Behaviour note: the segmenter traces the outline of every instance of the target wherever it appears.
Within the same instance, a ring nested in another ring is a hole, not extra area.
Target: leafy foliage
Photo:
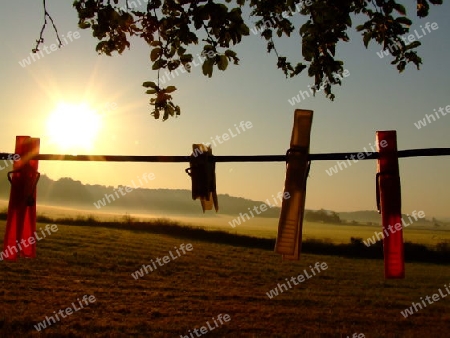
[[[172,96],[169,94],[176,90],[176,86],[169,86],[165,88],[161,88],[153,82],[144,82],[143,85],[145,88],[151,88],[146,91],[147,94],[153,94],[156,96],[150,99],[150,104],[156,107],[153,112],[155,119],[159,119],[161,110],[164,112],[163,116],[163,120],[167,120],[169,116],[178,116],[180,113],[180,108],[174,105],[172,101]]]
[[[181,66],[189,72],[193,58],[189,50],[195,45],[202,45],[202,55],[209,54],[202,66],[203,75],[211,77],[215,68],[225,71],[230,61],[238,65],[239,59],[231,47],[242,42],[243,37],[250,34],[249,24],[244,22],[242,8],[250,9],[249,21],[254,20],[261,36],[267,41],[267,52],[274,52],[277,58],[277,67],[281,69],[287,78],[301,74],[306,69],[309,76],[314,77],[316,87],[326,81],[324,92],[330,99],[334,99],[331,89],[332,85],[341,84],[341,80],[337,75],[343,72],[343,61],[336,59],[336,47],[339,41],[349,42],[347,31],[352,25],[352,17],[364,15],[367,21],[355,28],[362,34],[363,43],[367,49],[371,40],[381,45],[386,49],[393,44],[400,46],[392,54],[395,59],[391,62],[401,73],[408,63],[412,63],[418,68],[422,61],[415,50],[421,43],[405,44],[401,36],[408,32],[412,22],[406,15],[405,7],[397,1],[389,0],[225,0],[225,3],[212,0],[140,0],[120,2],[116,0],[74,0],[74,6],[78,13],[80,28],[92,30],[93,36],[99,40],[96,51],[110,56],[114,52],[122,53],[126,48],[130,48],[130,36],[136,36],[145,40],[151,48],[150,59],[153,69],[158,71],[158,82],[160,69],[172,71]],[[163,110],[163,120],[180,114],[180,108],[174,105],[170,93],[174,91],[175,87],[160,88],[159,83],[144,82],[144,87],[150,88],[147,93],[155,96],[149,101],[155,107],[152,113],[157,120]],[[301,62],[294,64],[279,53],[275,46],[274,37],[290,37],[295,30],[301,36]],[[417,16],[422,17],[428,16],[430,4],[442,4],[442,0],[417,0]],[[292,18],[294,14],[299,14],[305,19],[301,27],[296,27]]]

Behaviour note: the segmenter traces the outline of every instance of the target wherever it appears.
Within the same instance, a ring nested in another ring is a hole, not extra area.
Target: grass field
[[[445,265],[406,263],[406,280],[383,280],[383,260],[368,260],[304,254],[299,262],[282,262],[280,256],[270,251],[183,239],[167,235],[156,235],[143,232],[95,227],[58,225],[57,232],[38,242],[38,257],[34,259],[21,259],[16,262],[0,262],[0,337],[199,337],[192,331],[210,323],[214,329],[203,335],[211,337],[346,337],[356,333],[364,333],[365,337],[445,337],[450,330],[450,298],[444,298],[405,319],[400,312],[422,297],[430,296],[450,282],[450,268]],[[289,277],[297,276],[317,262],[326,262],[328,268],[315,276],[271,299],[265,294]],[[83,295],[93,295],[96,301],[39,332],[33,327],[47,316],[78,303],[77,298],[82,299]],[[159,257],[161,258],[182,245],[191,243],[194,249],[136,280],[130,274]],[[220,314],[228,314],[231,320],[215,327],[213,320]],[[4,233],[5,222],[0,222],[0,234]]]

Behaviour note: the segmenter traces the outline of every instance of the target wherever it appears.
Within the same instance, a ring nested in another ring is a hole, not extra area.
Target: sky
[[[0,72],[2,78],[0,107],[3,129],[0,135],[0,152],[14,152],[15,135],[27,135],[41,138],[41,153],[115,155],[190,155],[193,143],[207,143],[243,122],[251,122],[252,127],[212,148],[215,155],[284,155],[289,147],[295,109],[309,109],[314,111],[310,153],[361,151],[374,145],[377,130],[397,130],[398,149],[450,147],[450,113],[417,129],[417,122],[441,107],[450,105],[449,67],[450,51],[450,4],[432,7],[428,18],[418,19],[411,4],[405,7],[414,23],[410,31],[420,36],[419,55],[424,59],[420,71],[410,64],[401,75],[390,63],[391,56],[379,57],[380,46],[372,42],[366,50],[359,33],[352,28],[349,42],[341,44],[336,53],[349,73],[342,86],[332,87],[337,98],[332,102],[321,93],[292,105],[288,102],[301,91],[306,91],[314,81],[305,74],[289,80],[277,69],[275,55],[266,53],[265,41],[252,33],[243,39],[243,44],[233,48],[241,60],[239,66],[230,65],[224,73],[215,68],[212,79],[202,75],[201,67],[193,67],[191,74],[180,74],[166,83],[178,87],[173,99],[182,109],[180,116],[163,122],[153,118],[143,82],[156,80],[158,74],[151,69],[149,46],[138,39],[131,39],[131,49],[112,57],[96,54],[96,41],[89,30],[80,30],[77,25],[77,14],[70,1],[47,0],[47,5],[65,45],[60,49],[51,51],[50,46],[56,42],[56,37],[49,24],[44,35],[44,44],[51,52],[27,65],[22,61],[29,57],[43,23],[42,1],[15,0],[0,2],[0,18],[2,49]],[[306,208],[347,211],[376,209],[375,190],[376,160],[358,161],[330,176],[327,172],[337,161],[313,161],[307,187]],[[53,179],[71,177],[84,183],[116,186],[129,185],[137,178],[152,173],[155,179],[141,185],[145,188],[191,189],[190,177],[183,171],[189,163],[103,163],[40,161],[39,171]],[[399,159],[402,190],[402,213],[422,210],[427,217],[449,217],[450,157],[445,156]],[[220,163],[216,164],[217,192],[257,200],[266,200],[284,189],[285,162],[271,163]],[[48,127],[52,115],[62,103],[71,106],[85,105],[96,111],[100,119],[91,120],[80,111],[80,119],[61,124],[57,130]],[[277,47],[283,55],[301,58],[301,40],[295,33],[292,38],[279,41]],[[63,147],[65,134],[85,141],[69,149]],[[436,24],[438,28],[424,35],[421,29],[427,22]],[[99,128],[92,140],[86,141],[87,133],[96,124]],[[301,22],[302,17],[293,16],[294,22]],[[194,54],[202,52],[199,46]]]

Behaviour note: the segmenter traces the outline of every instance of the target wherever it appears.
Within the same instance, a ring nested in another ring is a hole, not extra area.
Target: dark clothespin
[[[5,260],[16,260],[19,256],[30,258],[36,257],[36,240],[35,236],[36,228],[36,188],[40,175],[38,172],[38,160],[33,159],[34,156],[39,154],[40,142],[39,138],[32,138],[28,136],[16,136],[16,141],[15,154],[21,156],[13,163],[13,171],[8,172],[8,179],[11,183],[10,198],[8,207],[7,222],[4,240],[3,254]]]
[[[203,144],[193,144],[193,152],[190,158],[190,167],[185,170],[191,178],[192,184],[192,196],[193,200],[200,198],[203,211],[208,210],[212,210],[213,204],[217,213],[218,210],[218,202],[216,190],[215,163],[213,159],[212,151],[211,147]]]
[[[397,147],[396,131],[376,131],[376,144],[379,155],[377,163],[376,188],[377,208],[382,217],[383,237],[383,244],[385,271],[385,279],[400,279],[405,277],[404,251],[403,242],[403,228],[401,210],[401,191]]]
[[[275,248],[275,252],[283,255],[283,259],[294,260],[298,260],[300,256],[302,237],[302,229],[305,205],[306,191],[306,184],[310,166],[309,156],[310,136],[312,123],[313,111],[296,109],[295,111],[294,124],[291,137],[290,148],[287,153],[287,163],[285,185],[283,197],[287,192],[290,197],[283,199],[279,221],[277,238]]]

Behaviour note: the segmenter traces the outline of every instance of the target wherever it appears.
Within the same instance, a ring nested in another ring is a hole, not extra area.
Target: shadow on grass
[[[157,219],[145,222],[137,220],[127,214],[122,217],[109,221],[100,221],[91,215],[72,218],[53,218],[43,215],[37,215],[37,222],[78,226],[100,227],[168,235],[179,238],[251,248],[255,248],[274,251],[275,239],[261,238],[245,235],[240,235],[218,230],[207,230],[201,227],[188,226],[168,219]],[[348,244],[334,244],[327,241],[310,239],[302,242],[301,252],[322,255],[332,255],[360,259],[383,259],[383,243],[379,241],[368,247],[364,244],[362,239],[352,237]],[[439,243],[432,249],[424,245],[407,242],[404,245],[405,262],[422,262],[440,264],[450,264],[450,245],[445,242]],[[0,215],[0,219],[7,220],[7,214],[4,210]]]

